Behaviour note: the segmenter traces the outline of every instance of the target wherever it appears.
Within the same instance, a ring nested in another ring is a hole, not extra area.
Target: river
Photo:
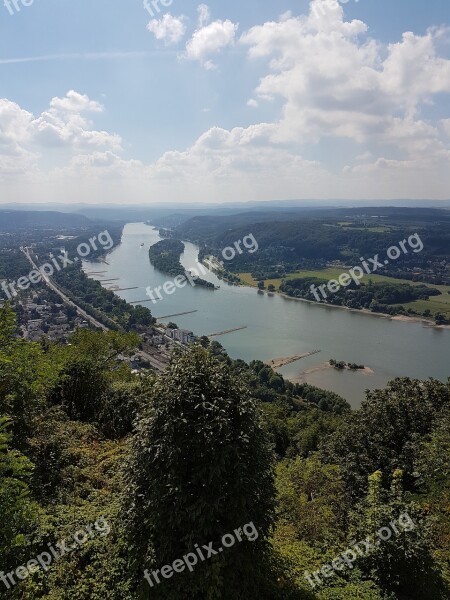
[[[422,379],[431,377],[445,381],[450,377],[450,330],[427,327],[421,323],[397,321],[378,316],[312,304],[275,295],[261,294],[253,288],[231,286],[220,280],[210,271],[203,278],[220,286],[220,290],[212,290],[199,286],[188,285],[154,304],[150,302],[143,303],[156,317],[188,311],[198,312],[169,319],[182,328],[191,330],[197,335],[206,335],[243,326],[248,328],[215,338],[223,345],[231,357],[250,361],[254,359],[267,360],[301,354],[316,350],[321,352],[279,369],[282,374],[292,379],[300,379],[312,384],[338,393],[348,400],[353,407],[358,407],[363,399],[365,390],[383,387],[390,380],[401,375]],[[103,270],[102,279],[118,279],[104,286],[117,285],[121,288],[139,288],[116,292],[128,302],[146,300],[146,288],[161,286],[171,278],[157,270],[149,263],[148,248],[161,239],[157,229],[142,223],[130,223],[125,226],[121,244],[108,255],[106,264],[84,262],[84,269],[89,272]],[[340,371],[324,366],[330,358],[367,365],[374,373]],[[199,248],[185,241],[185,251],[181,261],[186,268],[194,268]]]

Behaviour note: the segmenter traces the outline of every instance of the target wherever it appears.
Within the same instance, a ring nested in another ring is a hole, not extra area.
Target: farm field
[[[315,278],[324,280],[337,279],[346,271],[344,268],[334,267],[321,270],[306,270],[297,272],[289,275],[283,279],[288,280],[303,278]],[[412,282],[405,280],[374,274],[372,275],[368,275],[365,279],[367,282],[370,278],[374,283],[398,283],[403,284]],[[239,276],[242,281],[247,285],[257,287],[257,281],[252,277],[250,273],[240,273]],[[280,279],[266,279],[266,287],[271,284],[278,290],[282,280]],[[432,287],[444,288],[445,286],[429,286]]]
[[[413,302],[401,304],[407,309],[410,308],[417,312],[422,313],[427,309],[431,311],[432,315],[439,313],[443,314],[448,320],[450,317],[450,286],[443,286],[431,285],[428,287],[433,287],[438,289],[442,292],[442,296],[433,297],[428,300],[420,300]]]

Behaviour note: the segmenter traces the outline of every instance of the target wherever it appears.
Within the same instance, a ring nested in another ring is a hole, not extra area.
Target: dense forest
[[[0,585],[4,599],[92,600],[193,599],[444,600],[450,598],[450,383],[396,379],[383,390],[370,392],[360,410],[354,411],[338,396],[304,385],[291,384],[258,360],[250,364],[230,359],[220,344],[206,342],[175,353],[165,374],[135,374],[117,357],[133,352],[137,342],[135,333],[78,331],[67,347],[47,342],[31,343],[17,337],[17,318],[7,305],[0,309],[0,505],[3,517],[0,526]],[[235,544],[224,544],[234,535]]]
[[[180,261],[180,256],[184,251],[184,245],[181,241],[172,239],[164,239],[151,246],[149,252],[150,261],[155,268],[174,277],[179,276],[185,276],[186,270],[182,265]],[[214,288],[213,284],[195,275],[195,284],[210,288]]]
[[[180,262],[180,256],[184,251],[184,244],[180,241],[176,240],[166,239],[159,242],[151,246],[149,250],[149,255],[152,265],[159,270],[172,276],[183,275],[185,271]]]

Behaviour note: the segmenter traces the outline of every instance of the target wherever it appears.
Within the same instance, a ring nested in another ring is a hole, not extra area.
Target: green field
[[[422,313],[426,310],[429,309],[433,315],[440,313],[446,316],[447,319],[450,319],[450,293],[449,295],[450,287],[448,286],[441,286],[429,285],[429,287],[433,287],[438,289],[442,292],[441,296],[432,297],[428,300],[420,300],[413,302],[402,304],[406,309],[410,308],[417,312]]]
[[[335,268],[329,268],[321,270],[317,270],[311,271],[307,270],[294,273],[289,275],[284,278],[286,280],[306,278],[315,278],[324,280],[337,279],[344,273],[347,272],[344,268],[337,267]],[[370,278],[375,283],[411,283],[411,282],[404,280],[373,274],[375,275],[368,275],[362,280],[367,282]],[[250,273],[240,273],[239,276],[242,281],[247,285],[257,287],[257,280],[253,279]],[[266,287],[272,283],[278,291],[281,284],[282,279],[268,279],[266,282]],[[429,286],[432,287],[445,287],[443,286]]]
[[[450,319],[450,286],[442,286],[430,284],[425,284],[429,287],[438,289],[442,292],[441,296],[433,297],[428,300],[420,300],[413,302],[401,304],[407,309],[410,308],[418,313],[422,313],[429,308],[433,316],[437,313],[441,313]],[[299,271],[285,277],[285,280],[308,278],[313,278],[322,279],[327,281],[333,279],[338,280],[340,275],[347,271],[342,268],[337,267],[320,270],[306,271]],[[420,285],[420,283],[374,274],[365,277],[362,281],[368,282],[370,278],[375,283],[390,283]],[[242,273],[238,275],[244,284],[257,288],[257,281],[252,277],[250,273]],[[282,279],[269,279],[265,281],[266,289],[270,284],[274,285],[278,292]]]

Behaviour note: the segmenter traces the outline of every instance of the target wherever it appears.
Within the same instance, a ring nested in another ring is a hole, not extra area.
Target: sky
[[[149,204],[165,202],[208,203],[305,199],[387,199],[450,200],[450,0],[232,0],[203,3],[179,0],[0,0],[0,203],[29,202]]]

